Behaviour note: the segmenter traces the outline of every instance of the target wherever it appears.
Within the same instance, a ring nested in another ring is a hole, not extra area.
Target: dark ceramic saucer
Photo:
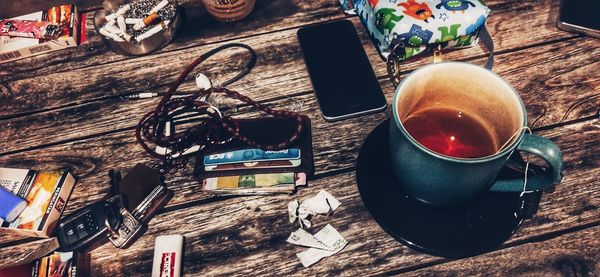
[[[378,224],[391,236],[410,247],[429,254],[453,258],[472,256],[495,249],[512,235],[518,228],[524,219],[535,214],[542,192],[529,193],[520,198],[520,193],[496,192],[488,192],[472,202],[459,207],[440,207],[430,206],[408,196],[393,175],[388,154],[389,142],[389,120],[385,120],[366,139],[359,154],[356,174],[358,188],[364,204]],[[505,169],[498,178],[513,178],[522,174],[515,170]],[[518,155],[512,158],[520,159]]]

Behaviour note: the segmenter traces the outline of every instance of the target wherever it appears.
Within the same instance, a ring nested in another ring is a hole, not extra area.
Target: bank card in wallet
[[[306,174],[301,172],[299,173],[278,173],[256,174],[233,176],[212,177],[212,178],[203,179],[202,187],[204,191],[223,194],[238,194],[242,195],[251,194],[291,193],[295,190],[296,186],[302,186],[306,185]]]
[[[250,147],[237,139],[223,145],[217,145],[198,159],[195,170],[196,175],[202,183],[203,190],[221,194],[245,194],[292,193],[296,187],[306,185],[306,180],[314,171],[310,120],[306,116],[303,120],[304,130],[297,141],[291,144],[289,148],[271,151]],[[250,119],[240,120],[240,132],[263,144],[276,144],[289,137],[293,134],[296,127],[295,119],[270,118]]]
[[[223,171],[241,169],[259,169],[280,168],[295,167],[300,166],[302,160],[298,159],[296,160],[272,161],[250,162],[239,163],[218,165],[209,166],[205,166],[205,171]]]

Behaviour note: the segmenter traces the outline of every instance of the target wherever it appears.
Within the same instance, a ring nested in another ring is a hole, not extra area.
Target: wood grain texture
[[[253,36],[325,21],[345,17],[335,0],[318,1],[280,0],[258,0],[254,11],[246,18],[238,22],[222,23],[212,18],[203,7],[201,0],[194,0],[190,1],[178,1],[183,11],[184,21],[179,32],[172,43],[159,52],[163,53],[176,51],[197,46],[208,45],[237,38]],[[47,54],[0,65],[0,79],[11,81],[26,78],[34,78],[41,75],[53,74],[72,71],[76,69],[127,60],[134,61],[136,57],[128,57],[112,53],[108,47],[103,43],[93,24],[94,12],[90,12],[86,14],[87,42],[76,48],[72,48]]]
[[[30,263],[45,256],[55,250],[59,245],[56,238],[43,238],[31,242],[12,245],[10,246],[2,247],[0,253],[0,269]]]
[[[331,217],[319,216],[313,220],[315,232],[328,223],[335,227],[350,243],[343,251],[332,257],[326,258],[313,267],[304,270],[295,256],[302,248],[286,243],[285,239],[298,227],[288,222],[286,205],[295,196],[245,197],[201,205],[162,214],[153,219],[149,232],[128,250],[116,250],[108,244],[99,247],[91,252],[92,276],[102,276],[147,274],[151,268],[152,244],[157,235],[176,233],[186,235],[184,269],[187,274],[207,276],[220,275],[310,275],[360,276],[404,271],[422,265],[444,263],[446,259],[419,253],[395,241],[374,222],[363,205],[356,189],[354,171],[323,178],[310,183],[310,187],[299,191],[296,197],[301,201],[325,188],[344,203]],[[581,147],[566,147],[565,152],[565,180],[554,192],[544,194],[537,215],[525,223],[521,228],[503,247],[508,248],[498,253],[510,253],[515,257],[522,253],[513,247],[545,239],[560,230],[600,223],[600,181],[596,178],[600,173],[596,137],[600,132],[598,123],[585,122],[554,129],[540,134],[553,138],[561,146],[576,138],[581,143]],[[573,260],[583,259],[595,261],[588,251],[579,254],[573,253]],[[596,232],[580,238],[580,247],[597,238],[592,236]],[[463,259],[465,266],[469,265],[471,259]],[[504,268],[510,268],[512,264],[505,264]],[[584,157],[585,153],[592,154]]]
[[[129,129],[118,133],[76,141],[18,154],[10,155],[0,158],[0,163],[18,167],[37,167],[56,168],[66,166],[72,167],[80,178],[80,182],[76,187],[72,200],[74,207],[78,207],[83,203],[104,197],[108,189],[106,172],[112,168],[127,170],[131,165],[139,162],[148,164],[153,162],[136,143],[133,137],[133,130]],[[303,112],[309,113],[313,121],[315,164],[318,174],[349,167],[353,165],[361,143],[369,132],[386,117],[385,113],[349,120],[334,124],[323,121],[318,112],[316,104],[312,95],[306,95],[297,99],[304,102]],[[176,191],[176,199],[171,203],[175,204],[204,198],[206,195],[198,194],[199,189],[196,183],[190,175],[191,169],[170,178],[171,185]],[[280,100],[270,104],[276,107],[288,107],[294,103],[289,100]],[[241,108],[240,113],[246,116],[254,116],[247,109]],[[387,87],[389,97],[391,88]]]
[[[175,177],[168,186],[177,192],[170,205],[176,210],[159,215],[153,220],[149,233],[129,250],[119,252],[118,259],[109,261],[116,264],[109,267],[99,266],[114,256],[106,254],[116,251],[107,244],[92,252],[93,268],[105,270],[96,274],[108,276],[116,272],[130,274],[146,272],[151,262],[145,259],[152,254],[152,240],[156,235],[177,232],[182,233],[188,237],[187,253],[193,253],[186,262],[195,265],[210,264],[207,268],[187,267],[186,272],[216,273],[225,270],[240,258],[242,264],[251,264],[244,272],[250,272],[254,265],[249,262],[256,257],[266,256],[274,260],[286,260],[278,254],[284,249],[290,259],[283,268],[277,269],[280,263],[268,262],[273,267],[263,268],[260,272],[273,271],[291,273],[302,269],[293,256],[297,249],[286,246],[285,237],[295,228],[286,222],[285,206],[293,196],[279,196],[234,198],[200,205],[196,203],[186,204],[193,199],[198,200],[209,196],[199,192],[199,186],[193,182],[183,182],[183,178]],[[538,133],[553,140],[563,149],[565,161],[565,181],[552,193],[544,196],[539,212],[533,219],[526,222],[512,241],[519,242],[546,233],[600,220],[600,184],[596,176],[600,175],[600,149],[597,140],[600,130],[599,119],[552,129]],[[402,246],[388,236],[374,223],[363,206],[356,190],[354,174],[350,172],[323,178],[310,183],[310,188],[300,190],[296,196],[302,199],[314,194],[321,189],[326,189],[341,199],[344,205],[331,222],[335,227],[342,226],[351,240],[361,242],[350,246],[347,254],[357,260],[339,262],[328,262],[311,273],[325,273],[334,268],[347,273],[368,271],[377,272],[409,268],[422,262],[433,262],[441,259],[417,253]],[[104,176],[81,177],[67,206],[67,213],[80,206],[103,197],[108,189],[107,181],[102,181]],[[356,151],[345,156],[346,165],[352,166]],[[128,153],[119,151],[118,145],[114,152],[116,162]],[[329,150],[314,157],[320,161],[327,161]],[[94,148],[94,143],[67,148],[73,149]],[[363,244],[362,240],[368,236],[374,239]],[[139,253],[141,258],[132,260],[133,253]],[[89,166],[95,166],[93,161],[84,161]],[[79,164],[70,159],[68,164]],[[342,266],[347,263],[357,266]],[[129,166],[125,161],[122,166]]]
[[[168,186],[175,191],[175,199],[152,221],[148,233],[128,250],[117,250],[108,243],[91,248],[91,276],[146,275],[151,271],[154,240],[157,235],[180,233],[186,236],[184,272],[190,275],[340,275],[353,276],[402,273],[420,269],[417,273],[443,275],[490,273],[571,274],[598,273],[598,227],[600,223],[600,113],[599,47],[596,40],[556,30],[555,23],[559,1],[486,1],[494,11],[487,26],[495,40],[497,58],[495,71],[518,89],[528,109],[529,124],[541,128],[537,133],[555,141],[565,154],[565,180],[554,192],[544,194],[539,211],[499,250],[478,257],[453,261],[416,252],[393,240],[371,218],[360,200],[355,184],[354,165],[362,141],[375,126],[389,116],[389,112],[333,123],[323,122],[314,98],[295,34],[298,27],[345,17],[334,0],[305,1],[259,0],[255,12],[245,20],[231,24],[219,23],[207,16],[199,0],[179,1],[186,9],[188,21],[175,41],[163,50],[150,56],[133,58],[111,54],[91,28],[89,42],[79,47],[0,66],[0,79],[7,80],[13,94],[0,90],[0,166],[48,169],[69,166],[80,179],[67,206],[66,213],[105,196],[108,191],[107,169],[128,169],[138,162],[152,164],[151,160],[134,141],[132,128],[142,113],[153,107],[158,100],[123,102],[117,96],[123,93],[165,90],[183,67],[200,54],[227,41],[243,42],[254,46],[259,54],[259,62],[253,73],[232,87],[275,108],[288,108],[300,102],[304,103],[301,110],[312,118],[315,161],[318,177],[295,195],[227,198],[216,198],[201,192],[198,184],[191,176],[191,168],[168,177]],[[298,227],[287,222],[286,204],[293,198],[305,199],[326,188],[344,203],[332,217],[319,217],[314,220],[316,230],[331,222],[351,243],[342,252],[308,269],[302,267],[294,255],[303,249],[284,242],[289,233]],[[393,88],[385,77],[385,68],[356,17],[350,17],[357,28],[389,101]],[[222,78],[233,75],[242,65],[240,52],[233,52],[233,56],[221,55],[228,63],[207,62],[208,75]],[[445,58],[482,64],[485,53],[478,47],[446,53]],[[431,61],[427,56],[402,64],[407,73]],[[243,105],[234,113],[241,117],[258,116],[256,112]],[[188,81],[181,90],[193,91],[193,82]],[[0,243],[8,239],[0,232]],[[231,102],[223,105],[236,110]]]
[[[597,112],[600,104],[600,78],[587,73],[600,70],[600,47],[594,39],[578,38],[543,46],[496,55],[495,71],[520,91],[528,110],[529,124],[537,127],[591,115]],[[42,142],[48,144],[90,136],[127,128],[133,128],[143,113],[152,109],[159,99],[144,101],[125,101],[118,98],[108,98],[75,106],[4,120],[5,125],[12,127],[1,132],[12,139],[0,142],[0,154],[29,148]],[[259,58],[258,64],[252,74],[230,87],[258,100],[291,98],[287,95],[298,95],[291,101],[302,101],[314,104],[312,89],[294,32],[286,31],[268,35],[269,39],[257,42],[253,39],[241,40],[256,47]],[[88,68],[89,74],[103,75],[109,78],[116,74],[129,75],[132,79],[128,80],[85,84],[81,79],[81,89],[97,90],[101,87],[119,93],[132,92],[137,87],[147,88],[147,91],[165,91],[166,87],[159,84],[178,78],[179,70],[165,69],[174,64],[183,65],[200,54],[196,51],[181,51],[176,60],[161,65],[162,55],[139,59],[137,64],[125,63],[112,70],[100,73],[94,68]],[[224,80],[240,71],[247,55],[238,50],[221,53],[195,72],[204,72],[208,68],[211,76],[218,80]],[[165,67],[164,71],[150,82],[135,82],[135,77],[155,74],[155,67]],[[393,89],[385,77],[381,82],[389,100],[393,94]],[[190,80],[180,87],[182,92],[192,92],[195,88],[194,82]],[[55,96],[66,100],[83,91],[59,92],[66,92]],[[11,99],[27,101],[31,96],[24,95]],[[458,58],[459,50],[448,55],[448,59]],[[428,63],[430,59],[421,59],[413,63],[421,64]],[[383,74],[384,65],[375,68],[379,74]],[[377,53],[372,49],[372,60],[378,58]],[[219,60],[236,61],[232,64],[224,63]],[[282,101],[283,105],[274,107],[290,108]],[[589,99],[574,106],[574,102]],[[578,93],[559,93],[566,90]],[[471,62],[482,63],[481,58]],[[227,105],[237,103],[232,99]],[[39,128],[27,128],[33,124]],[[234,55],[229,60],[227,55]]]
[[[600,274],[600,262],[598,258],[600,254],[600,227],[596,226],[585,230],[565,234],[552,239],[539,242],[530,243],[472,258],[467,261],[456,261],[412,272],[407,276],[540,276],[596,276]]]
[[[174,79],[162,78],[163,74],[174,74],[173,67],[182,67],[190,60],[181,59],[189,52],[201,53],[209,48],[197,36],[193,36],[193,45],[181,46],[176,42],[171,45],[173,52],[167,49],[149,57],[128,59],[108,53],[112,58],[105,58],[94,50],[101,46],[83,46],[85,51],[92,50],[91,57],[80,57],[67,55],[69,59],[52,62],[60,66],[49,71],[42,60],[23,60],[24,65],[0,66],[0,71],[15,77],[20,69],[30,75],[29,79],[19,79],[9,82],[10,87],[17,93],[12,97],[2,97],[6,110],[0,110],[0,115],[13,114],[69,105],[126,92],[143,91],[149,89],[162,89]],[[497,51],[502,52],[576,36],[559,30],[547,21],[557,7],[556,1],[539,1],[534,2],[516,1],[512,3],[495,2],[497,6],[490,4],[495,11],[488,23],[488,27],[495,41]],[[293,22],[313,23],[304,19],[313,16],[320,20],[344,17],[335,0],[328,0],[321,4],[300,5],[296,4],[293,8],[284,6],[275,9],[307,11],[290,17]],[[219,41],[227,37],[248,36],[231,30],[247,30],[261,27],[249,23],[253,19],[215,31],[224,36]],[[286,24],[285,19],[282,24],[259,29],[266,31],[272,31],[289,28],[288,43],[296,44],[295,29],[299,24]],[[367,47],[374,68],[378,70],[378,75],[383,76],[384,67],[383,62],[371,45]],[[478,47],[459,51],[448,58],[483,56],[484,52]],[[269,10],[258,19],[270,22],[278,22],[280,12]],[[409,70],[423,64],[413,61],[403,67]],[[509,20],[521,16],[525,13],[533,13],[537,16],[527,16],[521,21]],[[261,36],[271,43],[276,42],[280,37]],[[84,62],[87,66],[71,68],[70,60],[76,64]],[[102,62],[91,64],[89,59],[104,58]],[[250,41],[260,43],[261,38],[248,37]],[[271,47],[271,51],[280,55],[286,53]],[[354,17],[353,21],[356,25],[360,24],[358,18]],[[364,27],[359,28],[365,39]],[[159,78],[153,72],[161,72]],[[536,32],[528,32],[535,27]],[[287,14],[280,17],[286,18]],[[326,5],[327,8],[318,5]]]
[[[82,203],[103,197],[108,190],[107,172],[110,168],[126,170],[136,163],[150,164],[154,162],[135,141],[133,128],[124,126],[124,130],[113,133],[101,134],[95,133],[90,137],[76,140],[0,157],[0,164],[9,165],[16,167],[55,168],[70,166],[80,178],[71,201],[77,208]],[[389,112],[351,119],[336,123],[326,123],[320,115],[314,96],[310,94],[304,94],[293,99],[284,99],[266,103],[269,107],[278,108],[284,107],[289,108],[297,101],[305,103],[300,111],[309,115],[313,123],[313,151],[315,155],[315,164],[317,175],[353,166],[361,143],[371,130],[387,117]],[[199,189],[191,174],[191,165],[188,169],[170,178],[171,186],[177,190],[173,204],[205,198],[206,195],[198,194]],[[545,99],[547,92],[543,89],[528,91],[530,96],[543,105],[550,105]],[[244,117],[254,117],[260,114],[248,108],[241,108],[238,113]],[[83,131],[85,127],[91,130],[103,127],[103,123],[95,123],[72,129]],[[388,98],[393,94],[390,84],[384,87]],[[119,116],[135,118],[136,114],[129,115],[113,110]],[[17,131],[24,128],[10,128],[13,134],[6,137],[16,137]],[[75,113],[72,117],[73,122],[83,115]],[[37,143],[44,143],[43,137],[37,137]],[[558,112],[561,106],[555,105],[552,110]],[[561,94],[557,91],[556,96],[567,96],[571,94]],[[561,117],[560,112],[552,118]],[[50,130],[41,133],[49,134]],[[506,70],[514,68],[507,66]],[[526,103],[529,109],[530,103]]]

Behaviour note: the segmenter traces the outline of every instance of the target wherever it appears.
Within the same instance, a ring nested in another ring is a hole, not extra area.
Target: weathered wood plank
[[[423,263],[437,263],[445,260],[421,254],[397,243],[383,232],[370,217],[361,202],[356,190],[353,172],[320,179],[311,183],[310,188],[299,190],[298,197],[303,199],[312,195],[321,189],[327,189],[344,203],[331,218],[318,217],[314,221],[316,231],[327,223],[333,224],[351,242],[348,247],[333,258],[329,258],[305,271],[295,258],[295,253],[301,250],[284,242],[288,234],[297,227],[288,223],[285,208],[291,196],[252,197],[231,199],[224,202],[207,204],[160,215],[152,221],[150,231],[128,250],[116,250],[107,244],[91,252],[94,276],[112,276],[122,274],[146,274],[150,271],[154,237],[173,232],[173,226],[178,226],[176,232],[186,235],[184,270],[188,274],[264,274],[268,273],[285,274],[332,274],[352,275],[367,273],[383,273]],[[561,229],[598,221],[600,216],[597,212],[600,204],[600,192],[593,176],[600,174],[597,159],[587,157],[592,163],[582,167],[578,163],[583,157],[576,157],[568,161],[565,180],[554,193],[544,195],[539,212],[533,220],[526,221],[525,225],[509,243],[514,244]],[[581,150],[590,146],[598,132],[598,126],[581,123],[542,133],[552,137],[562,137],[568,134],[588,134],[582,147],[571,147],[579,152],[595,153]],[[572,156],[570,148],[565,151],[568,158]],[[580,176],[591,180],[581,182]]]
[[[243,37],[247,37],[334,19],[345,17],[335,0],[305,1],[281,1],[261,0],[257,1],[255,9],[251,15],[241,21],[232,23],[222,23],[214,19],[207,13],[200,0],[193,0],[189,1],[179,1],[180,6],[185,10],[185,20],[179,33],[171,44],[164,48],[161,52],[171,52],[187,48]],[[9,80],[16,80],[26,78],[34,78],[38,76],[67,72],[80,68],[126,60],[135,61],[134,57],[128,57],[112,53],[102,41],[93,26],[93,20],[94,12],[88,12],[86,18],[87,42],[76,48],[72,48],[0,65],[0,79]]]
[[[509,81],[521,94],[528,109],[530,124],[541,126],[556,123],[564,119],[568,120],[588,116],[596,112],[600,106],[600,79],[588,74],[600,70],[600,47],[594,39],[578,38],[540,47],[501,54],[496,57],[497,65],[494,70]],[[80,138],[120,129],[131,128],[137,123],[142,114],[154,107],[159,99],[147,101],[125,101],[118,98],[108,98],[79,105],[6,120],[3,122],[11,128],[2,131],[10,140],[0,142],[0,153],[16,151],[38,145],[41,141],[45,144]],[[304,94],[281,102],[280,108],[289,108],[288,101],[302,101],[311,106],[310,112],[317,108],[311,92],[311,86],[293,32],[289,32],[283,37],[284,31],[269,36],[277,39],[277,45],[265,40],[255,45],[259,56],[259,63],[251,74],[231,87],[255,99],[284,98],[288,95]],[[231,65],[223,63],[221,59],[227,60],[227,54],[235,52],[234,59],[246,57],[238,51],[230,51],[207,61],[208,65],[195,72],[205,72],[204,68],[210,68],[211,76],[223,80],[239,71],[243,63],[239,61]],[[156,71],[151,68],[160,64],[153,58],[148,58],[143,69],[134,71],[131,64],[125,64],[102,74],[109,79],[118,69],[119,74],[146,75]],[[162,91],[166,89],[157,83],[175,79],[180,70],[167,70],[151,83],[137,83],[133,86],[149,88],[149,91]],[[90,85],[81,84],[80,89],[84,90],[88,87],[95,90],[103,86],[108,91],[122,92],[131,86],[123,82],[115,83],[101,83]],[[393,94],[390,83],[385,77],[381,82],[389,100]],[[182,53],[177,59],[182,63],[199,54],[195,51],[190,53]],[[182,87],[182,91],[194,91],[194,81],[188,81]],[[21,100],[28,102],[29,96],[22,96]],[[564,91],[577,91],[578,93],[560,93]],[[80,92],[73,89],[72,96]],[[417,62],[426,63],[428,58]],[[226,104],[237,103],[232,100]],[[57,93],[55,97],[64,97]],[[30,128],[33,124],[38,128]],[[377,55],[373,49],[372,55]],[[96,71],[90,69],[90,74]],[[378,71],[384,70],[379,66]]]
[[[408,273],[409,276],[493,276],[597,276],[600,272],[600,238],[600,226],[562,235],[552,239],[539,242],[530,243],[464,260],[456,261]]]
[[[60,144],[31,151],[0,157],[0,164],[7,166],[44,169],[49,168],[71,167],[80,178],[67,209],[79,207],[84,203],[104,197],[108,189],[108,182],[107,173],[110,168],[126,170],[136,163],[155,163],[141,148],[135,141],[133,130],[126,130],[108,135]],[[310,115],[313,121],[313,139],[316,173],[323,173],[338,169],[353,167],[361,143],[368,134],[377,124],[385,119],[386,115],[382,113],[365,117],[352,119],[336,124],[327,123],[320,116],[316,107],[315,99],[306,97],[301,101],[306,101],[302,110]],[[176,197],[171,201],[171,205],[206,198],[205,194],[199,193],[199,187],[191,176],[191,167],[175,176],[170,176],[170,187],[176,190]],[[245,112],[248,117],[253,114]],[[568,143],[563,147],[570,147]]]
[[[325,260],[313,268],[304,271],[294,255],[300,249],[283,242],[295,227],[287,223],[286,206],[290,196],[236,198],[182,209],[188,201],[203,199],[207,196],[199,193],[199,186],[190,179],[189,171],[170,177],[169,186],[175,190],[177,195],[170,205],[172,211],[159,215],[153,222],[149,233],[129,250],[115,251],[109,244],[92,251],[93,275],[146,274],[150,271],[154,236],[179,231],[188,237],[186,244],[186,272],[205,275],[222,274],[272,273],[310,275],[402,272],[424,263],[439,263],[445,260],[418,253],[398,244],[377,227],[362,205],[354,185],[353,173],[339,174],[312,182],[310,188],[298,192],[302,199],[325,187],[341,199],[345,204],[330,220],[352,243],[340,254]],[[559,230],[599,223],[600,194],[598,190],[599,146],[597,139],[600,127],[597,120],[590,121],[548,130],[541,133],[557,141],[565,153],[567,179],[555,192],[545,196],[538,216],[528,222],[511,241],[511,246],[546,238],[543,234],[551,234]],[[110,167],[129,168],[137,161],[150,161],[132,140],[132,132],[126,129],[136,120],[114,120],[112,129],[109,125],[99,126],[106,134],[86,129],[89,138],[67,134],[66,141],[54,138],[43,143],[61,143],[58,145],[2,157],[0,163],[6,166],[41,167],[54,168],[58,165],[70,165],[85,176],[77,186],[67,212],[95,199],[101,198],[108,188],[106,173]],[[546,98],[541,107],[552,110],[535,126],[542,126],[566,119],[581,118],[598,112],[598,80],[588,73],[597,71],[597,50],[591,52],[592,62],[580,68],[571,65],[567,69],[540,67],[526,68],[535,52],[531,51],[545,44],[535,42],[539,46],[522,51],[514,58],[522,67],[506,64],[507,80],[524,86],[520,89],[527,104]],[[280,95],[259,95],[259,99],[266,100],[295,93],[295,98],[273,101],[272,106],[279,107],[288,105],[297,100],[306,100],[303,111],[309,110],[315,125],[315,148],[317,167],[320,173],[352,166],[361,142],[369,131],[386,116],[382,114],[350,120],[334,128],[319,117],[310,89],[294,88]],[[59,105],[72,106],[85,101],[89,95],[100,100],[93,100],[81,106],[101,109],[100,114],[125,112],[119,115],[135,118],[137,111],[146,110],[155,103],[151,101],[134,103],[129,111],[114,99],[105,99],[104,94],[83,87],[82,96],[72,93],[72,99]],[[529,30],[526,38],[514,39],[512,47],[499,51],[503,53],[521,49],[514,46],[516,42],[530,42],[529,37],[548,37],[555,42],[566,43],[574,41],[565,33],[565,37],[555,36],[559,31],[534,33]],[[86,115],[91,111],[76,109],[45,113],[45,117],[60,120],[70,113]],[[105,71],[104,62],[121,66],[127,63],[102,58],[95,70],[86,71],[84,66],[74,65],[89,75]],[[584,82],[587,90],[586,94],[569,96],[572,100],[549,99],[553,96],[580,89],[576,84]],[[529,13],[538,9],[534,2],[527,2],[516,11],[515,15],[536,17],[541,15]],[[151,78],[134,76],[134,87],[147,82],[163,88],[174,75],[154,83]],[[469,60],[482,55],[481,51],[476,48],[450,54]],[[544,19],[544,26],[554,26],[551,8]],[[267,82],[277,79],[270,79],[263,83],[259,81],[251,85],[258,88],[264,85],[278,87]],[[163,55],[155,64],[174,59],[174,55]],[[588,100],[571,111],[569,107],[578,103],[578,96]],[[529,29],[531,25],[518,22],[512,24],[523,30]],[[315,230],[324,225],[329,219],[319,218]],[[533,76],[526,86],[518,76]],[[544,109],[532,108],[540,113],[530,113],[530,118],[539,117]],[[410,70],[429,60],[411,62]],[[17,129],[11,124],[7,138],[12,136]],[[37,90],[29,90],[31,98],[40,96]],[[47,100],[43,95],[33,102],[42,103]],[[560,57],[545,57],[554,64]],[[131,74],[136,71],[128,69],[116,72]],[[307,81],[304,71],[297,82]],[[392,87],[385,83],[388,98]],[[298,54],[293,54],[292,62],[298,60]],[[115,95],[119,91],[110,91],[105,95]],[[122,77],[116,77],[117,82],[125,83]],[[247,110],[242,107],[241,114],[248,115]],[[77,90],[59,85],[71,92]],[[381,76],[383,67],[376,67]],[[549,5],[556,8],[558,0]],[[109,83],[114,80],[102,75]],[[575,58],[566,63],[578,63]],[[144,65],[152,65],[152,61],[145,61]],[[86,125],[96,125],[89,120]],[[57,107],[50,101],[50,108]],[[289,83],[282,81],[280,87]],[[88,56],[77,56],[84,60]],[[109,105],[99,107],[107,101]]]
[[[343,251],[308,269],[302,267],[294,255],[303,249],[286,243],[285,238],[298,227],[288,222],[286,206],[293,196],[277,196],[236,198],[161,214],[152,221],[148,233],[128,250],[116,250],[107,243],[91,252],[93,275],[101,276],[146,274],[150,271],[154,237],[158,235],[177,233],[186,235],[184,269],[186,274],[201,275],[246,275],[250,274],[303,275],[333,275],[356,276],[399,271],[419,265],[445,262],[445,259],[419,253],[395,241],[382,230],[369,215],[361,201],[356,188],[354,173],[350,172],[320,179],[311,183],[309,188],[300,190],[297,197],[302,200],[325,188],[344,203],[331,217],[315,217],[313,230],[318,230],[329,222],[351,243]],[[507,247],[525,244],[561,230],[600,222],[600,181],[596,178],[600,173],[599,146],[596,139],[600,131],[600,126],[597,120],[562,127],[540,133],[553,139],[565,150],[565,181],[552,193],[544,194],[537,214],[532,220],[528,220],[508,243]],[[519,248],[491,252],[492,256],[507,253],[520,254]],[[597,238],[590,236],[580,237],[581,242],[587,242]],[[577,140],[579,145],[574,145],[573,140]]]
[[[99,56],[104,62],[91,64],[79,70],[64,71],[59,68],[54,68],[50,71],[44,71],[46,67],[42,61],[30,60],[22,65],[8,68],[1,66],[8,74],[16,74],[14,70],[24,70],[32,79],[16,80],[8,83],[16,93],[14,97],[4,96],[7,101],[3,104],[9,112],[0,111],[0,115],[13,114],[57,107],[97,98],[114,95],[125,92],[143,91],[152,88],[160,89],[170,82],[172,78],[163,78],[162,74],[173,74],[173,66],[182,67],[186,64],[180,57],[193,50],[198,54],[208,48],[198,49],[204,44],[195,39],[192,45],[181,47],[176,42],[171,47],[184,51],[163,51],[149,57],[131,59],[107,58],[95,52],[100,46],[90,46],[87,50],[94,52],[91,58],[72,57],[53,63],[69,69],[71,64],[65,62],[71,60],[77,63],[87,62]],[[497,2],[494,15],[488,23],[490,31],[495,39],[497,51],[509,51],[513,49],[572,37],[575,35],[558,30],[545,17],[551,15],[557,3],[544,1],[537,3],[517,1],[509,4]],[[302,10],[307,9],[307,13],[321,20],[325,17],[343,16],[334,0],[328,0],[328,6],[336,12],[321,14],[325,9],[313,3],[308,7],[297,4],[293,10]],[[478,47],[458,51],[448,57],[452,59],[484,55],[484,52]],[[373,46],[369,45],[368,49],[372,63],[381,77],[385,68],[381,59],[375,52]],[[287,42],[297,44],[294,29],[301,25],[283,23],[290,27]],[[281,37],[262,36],[248,40],[251,45],[265,39],[272,43]],[[229,26],[219,31],[235,38],[225,30],[236,28],[243,30],[249,26],[262,27],[246,23],[238,23],[244,26]],[[272,16],[280,13],[268,10],[263,16],[272,22],[279,21]],[[409,70],[429,61],[424,62],[414,61],[405,65],[405,69]],[[523,13],[532,13],[537,15],[523,18],[523,21],[507,20],[518,17],[522,17]],[[298,14],[293,22],[303,21],[306,14]],[[279,25],[267,30],[274,31],[283,28]],[[364,27],[357,27],[366,39]],[[358,18],[354,17],[353,21],[356,25],[360,25]],[[528,32],[531,28],[537,28],[535,33]],[[158,77],[154,72],[162,72]],[[311,12],[314,7],[318,13]],[[370,44],[367,38],[364,44]],[[275,48],[271,50],[276,52],[280,50]],[[287,9],[279,6],[275,8]]]
[[[2,251],[0,251],[0,268],[8,268],[8,267],[26,264],[41,258],[47,255],[56,249],[59,245],[59,244],[56,238],[45,238],[27,242],[1,247]]]
[[[40,167],[57,168],[70,165],[81,178],[80,184],[73,196],[73,202],[102,198],[108,187],[106,173],[110,168],[126,169],[136,162],[148,163],[152,161],[135,142],[132,129],[117,133],[54,146],[0,158],[0,162],[5,166],[26,167]],[[313,139],[315,143],[315,163],[318,173],[349,167],[353,165],[360,143],[377,123],[388,117],[384,113],[344,121],[334,124],[325,122],[319,114],[317,105],[312,94],[305,94],[291,99],[285,99],[269,103],[273,108],[289,107],[296,101],[305,102],[302,111],[310,115],[313,121]],[[535,80],[525,85],[534,89],[523,95],[530,113],[530,125],[534,120],[536,115],[531,113],[532,101],[550,109],[551,118],[561,118],[567,107],[559,105],[550,106],[546,98],[551,96],[570,97],[574,95],[551,90],[547,91],[544,87],[545,80]],[[179,177],[173,179],[174,187],[178,189],[179,200],[174,200],[175,203],[198,199],[198,189],[191,177],[184,173]],[[561,61],[552,66],[542,64],[540,68],[528,67],[519,70],[510,66],[510,62],[500,62],[496,69],[503,77],[505,70],[517,74],[543,74],[574,62]],[[105,122],[90,123],[73,129],[84,134],[98,134],[95,129],[108,131],[120,128],[128,128],[133,125],[119,125],[119,121]],[[126,122],[136,122],[140,115],[137,111],[150,109],[154,103],[143,102],[145,107],[138,106],[134,109],[112,110],[116,117],[130,118]],[[55,137],[60,141],[60,136],[66,136],[67,131],[56,132],[57,136],[51,134],[55,131],[43,128],[36,130],[47,136],[41,138],[34,132],[29,134],[36,137],[30,142],[32,146],[47,143],[49,138]],[[18,139],[18,131],[27,128],[8,125],[9,128],[4,130],[5,137],[11,138],[10,144]],[[78,119],[84,118],[85,111],[75,111],[67,122],[77,123]],[[590,102],[591,106],[581,105],[588,108],[587,114],[597,110],[597,100]],[[500,54],[499,61],[515,57],[521,59],[522,55],[513,54],[505,56]],[[99,110],[94,116],[101,117],[102,106],[90,106],[89,110]],[[392,89],[388,82],[385,88],[387,98],[391,97]],[[241,114],[247,116],[253,115],[242,107]],[[51,122],[58,117],[50,115],[47,121]],[[571,47],[565,46],[566,51],[577,51]],[[542,60],[551,60],[540,53]],[[552,103],[567,102],[555,99]],[[576,77],[584,81],[585,77]],[[578,69],[585,71],[585,67]],[[517,82],[518,77],[513,77]],[[55,127],[60,129],[60,124]]]

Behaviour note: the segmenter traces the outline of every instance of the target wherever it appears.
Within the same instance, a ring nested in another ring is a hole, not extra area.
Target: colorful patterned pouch
[[[376,47],[383,58],[387,60],[390,77],[397,85],[399,74],[399,62],[422,53],[444,48],[468,47],[476,45],[480,36],[489,51],[493,53],[493,44],[490,37],[485,28],[485,22],[491,10],[480,0],[339,0],[346,14],[357,14],[368,31]],[[485,67],[491,68],[492,56]]]

